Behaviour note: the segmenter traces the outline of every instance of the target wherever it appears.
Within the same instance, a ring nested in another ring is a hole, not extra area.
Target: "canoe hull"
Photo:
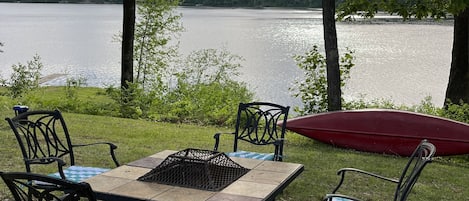
[[[427,139],[437,147],[437,156],[469,154],[469,125],[459,122],[443,118],[416,113],[394,110],[352,110],[350,111],[342,111],[317,114],[290,119],[287,123],[286,128],[297,133],[313,139],[319,141],[339,147],[348,148],[366,152],[381,153],[405,156],[409,156],[422,139]]]

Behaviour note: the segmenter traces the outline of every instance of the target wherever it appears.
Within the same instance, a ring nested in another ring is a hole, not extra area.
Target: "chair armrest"
[[[280,149],[283,144],[285,140],[285,138],[279,138],[273,143],[275,147],[274,154],[275,152],[275,156],[274,161],[283,161],[283,153],[279,153],[284,151],[282,150],[284,149]]]
[[[50,164],[56,162],[60,165],[63,166],[67,164],[61,159],[57,157],[41,157],[43,158],[26,159],[24,160],[29,164]]]
[[[345,173],[348,172],[354,172],[366,175],[383,180],[395,183],[396,183],[400,182],[398,180],[386,177],[373,173],[358,169],[354,168],[343,168],[339,170],[338,170],[337,174],[341,176],[339,183],[333,191],[332,193],[335,193],[339,189],[343,182],[345,178]]]
[[[324,201],[331,201],[333,197],[334,198],[344,198],[348,200],[356,201],[360,201],[360,200],[354,197],[349,196],[340,194],[326,194],[326,195],[323,200]]]
[[[370,172],[369,172],[362,170],[354,168],[343,168],[339,170],[337,174],[339,175],[341,174],[345,174],[345,172],[350,171],[357,172],[363,174],[364,174],[381,179],[396,183],[398,183],[398,180],[386,177]]]
[[[110,149],[110,154],[112,159],[116,166],[116,167],[120,166],[120,165],[115,155],[115,151],[113,150],[117,149],[117,146],[115,144],[107,142],[95,142],[97,143],[83,144],[75,144],[71,146],[74,147],[82,147],[94,145],[108,145]]]
[[[285,138],[278,138],[274,143],[274,145],[280,146],[285,140]]]
[[[219,142],[220,138],[219,140],[221,134],[229,134],[233,135],[235,133],[226,133],[218,132],[220,133],[215,133],[213,137],[215,140],[214,151],[218,151]]]
[[[42,157],[44,158],[27,159],[26,158],[25,163],[27,163],[26,168],[27,168],[27,172],[30,172],[30,165],[33,164],[50,164],[56,162],[57,162],[57,168],[60,175],[62,179],[64,179],[66,178],[64,173],[63,170],[63,166],[67,165],[66,164],[63,160],[57,157]]]

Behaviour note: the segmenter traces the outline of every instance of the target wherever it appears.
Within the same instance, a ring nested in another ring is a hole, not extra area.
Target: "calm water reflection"
[[[4,53],[0,54],[0,73],[5,77],[9,76],[11,65],[20,62],[24,63],[37,53],[41,56],[45,66],[43,74],[66,73],[72,76],[82,76],[88,78],[88,84],[92,86],[102,86],[119,83],[120,69],[120,44],[113,42],[112,37],[121,30],[122,10],[121,5],[28,4],[16,4],[0,3],[0,41],[5,42]],[[229,51],[245,58],[240,79],[247,82],[253,89],[260,100],[292,105],[300,105],[299,100],[292,97],[288,89],[296,78],[302,76],[292,57],[306,52],[315,44],[323,46],[321,11],[282,10],[219,9],[207,9],[179,8],[183,15],[183,25],[186,29],[181,38],[181,52],[185,54],[191,51],[206,48],[217,48],[226,47]],[[398,103],[415,104],[426,96],[432,96],[435,104],[442,104],[449,73],[453,29],[451,25],[427,25],[392,23],[375,23],[371,24],[337,24],[340,51],[348,47],[356,51],[356,66],[344,92],[346,99],[358,98],[363,94],[367,99],[382,98],[389,98]],[[65,79],[57,79],[48,83],[52,85],[63,84]]]

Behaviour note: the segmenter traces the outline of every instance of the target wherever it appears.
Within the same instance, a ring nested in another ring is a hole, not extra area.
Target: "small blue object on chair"
[[[15,115],[17,115],[28,111],[29,109],[29,107],[24,105],[15,105],[13,108],[13,109],[15,113]]]
[[[21,150],[26,168],[26,172],[32,172],[32,165],[44,165],[57,163],[58,172],[50,175],[73,181],[78,182],[109,170],[110,169],[92,167],[76,166],[75,161],[75,155],[74,150],[83,147],[91,147],[91,145],[99,145],[109,147],[109,152],[112,160],[116,166],[120,166],[113,151],[118,147],[110,142],[99,142],[88,144],[72,144],[70,136],[62,114],[57,110],[52,111],[25,111],[17,114],[15,117],[6,119],[14,133]],[[63,161],[68,158],[67,162]]]
[[[240,103],[238,107],[237,118],[235,126],[235,131],[231,133],[218,133],[214,134],[215,142],[214,150],[218,152],[218,148],[221,134],[228,134],[233,135],[234,140],[233,151],[226,154],[229,156],[233,156],[237,157],[258,159],[265,160],[282,161],[283,157],[283,147],[286,129],[286,123],[290,106],[285,107],[274,103],[258,102],[254,102],[252,103]],[[238,150],[238,145],[243,141],[256,145],[267,146],[273,146],[273,153],[263,153],[244,151]]]

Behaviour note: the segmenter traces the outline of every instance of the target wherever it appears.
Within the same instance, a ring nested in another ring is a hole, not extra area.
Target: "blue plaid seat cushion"
[[[254,159],[265,160],[274,160],[274,153],[261,153],[245,151],[236,151],[238,152],[233,152],[225,153],[230,157],[248,158]]]
[[[330,200],[333,201],[353,201],[353,200],[341,197],[334,197]]]
[[[71,166],[63,170],[66,178],[68,180],[76,182],[80,182],[86,179],[97,175],[106,172],[110,170],[111,169],[93,167],[73,166]],[[57,178],[61,178],[59,172],[48,175]]]
[[[332,194],[327,194],[326,197],[328,197],[327,201],[356,201],[357,199],[343,195],[337,194],[336,195]]]

